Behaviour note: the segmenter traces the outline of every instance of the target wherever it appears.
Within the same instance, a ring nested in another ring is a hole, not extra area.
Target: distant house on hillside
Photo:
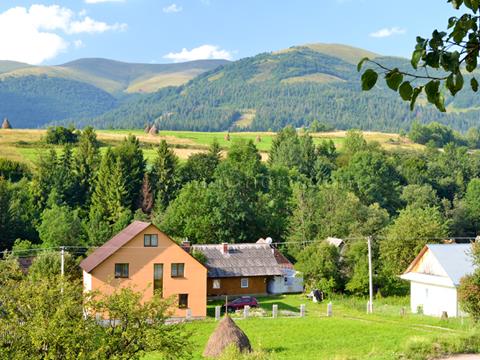
[[[237,295],[260,295],[299,292],[303,292],[303,279],[298,276],[291,263],[276,249],[269,242],[261,241],[259,243],[239,244],[197,245],[193,245],[192,249],[201,252],[205,257],[208,271],[207,296]]]
[[[153,296],[154,290],[161,290],[163,297],[177,297],[174,312],[175,317],[186,317],[186,311],[190,308],[192,317],[206,317],[206,299],[207,269],[175,242],[151,223],[135,221],[124,229],[82,261],[84,291],[96,290],[106,294],[112,293],[116,287],[131,287],[137,291],[145,291],[143,300],[148,300]]]
[[[399,277],[410,282],[411,286],[411,310],[414,314],[422,310],[425,315],[441,316],[443,312],[447,313],[449,317],[456,317],[462,315],[458,303],[457,288],[462,277],[473,272],[474,266],[471,255],[471,244],[434,244],[425,246],[403,274]]]

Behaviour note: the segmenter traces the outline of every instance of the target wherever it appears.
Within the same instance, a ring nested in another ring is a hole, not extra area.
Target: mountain
[[[10,61],[0,61],[0,118],[7,117],[12,121],[14,127],[38,127],[50,123],[62,122],[66,123],[82,119],[93,118],[115,108],[124,101],[134,98],[139,94],[153,92],[164,87],[182,85],[202,73],[229,62],[225,60],[205,60],[171,64],[146,64],[128,63],[105,59],[80,59],[75,61],[56,66],[36,66]]]
[[[153,64],[129,63],[99,58],[85,58],[55,66],[36,66],[8,61],[0,61],[0,80],[7,78],[15,78],[29,76],[39,76],[43,75],[88,83],[110,93],[115,94],[122,92],[153,92],[163,87],[181,85],[201,73],[212,69],[229,61],[223,60],[202,60],[171,64]]]
[[[362,57],[369,56],[388,66],[404,68],[410,67],[408,59],[385,57],[357,48],[335,44],[307,44],[269,53],[265,53],[225,64],[198,76],[182,86],[161,89],[157,92],[125,102],[114,109],[92,120],[80,122],[79,125],[92,124],[98,127],[120,127],[124,128],[141,127],[148,122],[155,122],[160,129],[207,131],[242,130],[277,130],[287,125],[298,127],[309,126],[315,119],[337,129],[357,128],[367,130],[396,131],[409,128],[414,120],[422,122],[436,121],[450,125],[459,130],[465,130],[471,126],[477,126],[480,112],[468,106],[470,101],[458,101],[462,110],[443,114],[428,105],[419,105],[412,113],[407,104],[381,82],[371,92],[361,92],[360,77],[355,65]],[[456,109],[456,99],[447,99],[451,109]],[[471,99],[472,95],[467,93],[466,98]],[[422,98],[418,104],[425,104]]]

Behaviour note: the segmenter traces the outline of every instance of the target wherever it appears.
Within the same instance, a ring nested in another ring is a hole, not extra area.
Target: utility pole
[[[368,235],[367,239],[368,251],[368,255],[369,275],[369,301],[367,309],[367,311],[369,314],[373,313],[373,279],[372,272],[373,274],[372,267],[372,254],[371,247],[372,237]]]
[[[62,246],[60,247],[61,251],[61,274],[62,280],[61,278],[62,284],[61,289],[61,293],[63,293],[63,287],[64,269],[64,246]]]

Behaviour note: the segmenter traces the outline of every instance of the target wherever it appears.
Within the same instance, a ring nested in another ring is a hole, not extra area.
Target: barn
[[[403,274],[399,277],[410,282],[411,310],[414,313],[423,313],[427,315],[436,316],[441,316],[445,311],[449,317],[456,317],[462,315],[458,302],[457,289],[462,277],[472,273],[474,269],[473,260],[471,256],[471,244],[430,244],[425,246]]]

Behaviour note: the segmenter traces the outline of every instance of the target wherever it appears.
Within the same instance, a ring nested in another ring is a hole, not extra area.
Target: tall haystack
[[[156,126],[157,125],[152,125],[149,131],[149,134],[152,135],[156,135],[158,134],[158,130]]]
[[[249,339],[246,335],[227,314],[220,322],[215,330],[210,337],[203,354],[204,357],[217,358],[220,356],[227,347],[232,345],[238,348],[242,352],[248,352],[252,351]]]
[[[2,129],[10,129],[12,128],[10,123],[8,119],[8,118],[5,117],[2,124]]]

